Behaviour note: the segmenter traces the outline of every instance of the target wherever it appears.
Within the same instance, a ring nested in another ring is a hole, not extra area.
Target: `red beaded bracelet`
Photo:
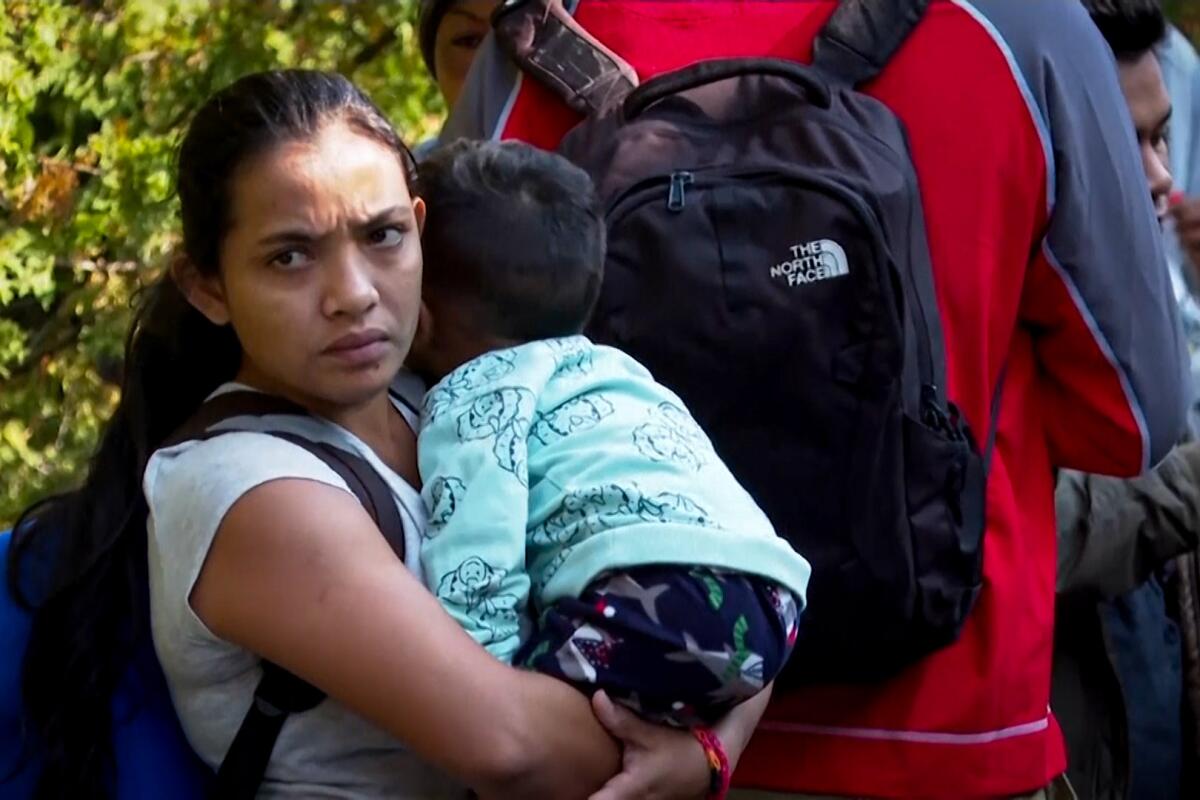
[[[726,800],[730,788],[731,778],[731,771],[728,757],[723,745],[719,738],[709,727],[696,727],[692,729],[693,734],[702,747],[710,769],[710,789],[706,800]]]

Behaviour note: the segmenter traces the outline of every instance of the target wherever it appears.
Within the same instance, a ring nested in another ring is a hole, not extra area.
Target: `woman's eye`
[[[311,260],[310,256],[301,250],[288,250],[275,255],[271,260],[271,264],[278,267],[286,269],[294,269],[308,264]]]
[[[403,231],[396,227],[392,226],[388,226],[371,232],[367,238],[372,245],[385,248],[398,246],[403,239]]]
[[[451,44],[456,47],[473,50],[477,49],[483,41],[483,34],[470,33],[461,35],[452,39]]]

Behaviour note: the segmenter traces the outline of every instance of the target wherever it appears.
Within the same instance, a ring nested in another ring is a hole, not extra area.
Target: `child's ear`
[[[230,316],[224,290],[218,275],[206,275],[200,272],[187,257],[180,257],[173,262],[170,270],[172,278],[189,303],[215,325],[222,326],[230,323]]]

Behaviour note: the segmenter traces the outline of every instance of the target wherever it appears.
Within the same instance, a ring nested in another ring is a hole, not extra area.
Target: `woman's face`
[[[490,29],[490,16],[500,0],[455,0],[444,14],[438,26],[434,48],[434,58],[438,85],[442,92],[448,107],[453,107],[459,96],[478,47]]]
[[[401,366],[412,340],[419,312],[422,259],[419,236],[425,206],[410,196],[400,158],[391,150],[338,121],[332,121],[313,140],[281,144],[242,165],[234,174],[231,190],[231,226],[220,246],[220,276],[204,280],[199,302],[194,291],[188,295],[214,323],[231,323],[245,352],[238,379],[301,402],[313,410],[335,410],[364,404],[384,392]]]

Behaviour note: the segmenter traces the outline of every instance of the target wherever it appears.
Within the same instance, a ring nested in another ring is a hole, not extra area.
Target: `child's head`
[[[483,352],[537,340],[578,334],[587,323],[600,289],[605,251],[605,226],[599,202],[588,175],[559,156],[523,144],[460,141],[436,151],[420,166],[420,182],[428,210],[423,236],[425,260],[422,320],[409,365],[435,379]]]

